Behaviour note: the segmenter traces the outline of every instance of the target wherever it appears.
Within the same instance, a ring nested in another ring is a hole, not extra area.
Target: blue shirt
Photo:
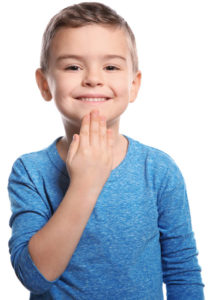
[[[204,299],[201,269],[198,263],[196,243],[192,229],[190,212],[185,182],[181,173],[174,160],[165,152],[143,144],[125,135],[129,142],[126,155],[122,162],[112,171],[102,190],[73,255],[65,271],[55,281],[48,281],[39,271],[33,262],[28,250],[28,244],[31,237],[47,223],[61,202],[69,186],[70,182],[65,162],[61,158],[57,150],[56,143],[61,137],[54,140],[51,145],[39,151],[24,154],[17,158],[12,167],[8,182],[8,190],[12,213],[9,223],[12,229],[12,235],[9,241],[9,249],[11,256],[11,261],[17,276],[25,287],[31,291],[30,299],[73,299],[98,300],[102,299],[149,300],[163,300],[162,284],[166,283],[167,299],[174,300],[199,300]]]

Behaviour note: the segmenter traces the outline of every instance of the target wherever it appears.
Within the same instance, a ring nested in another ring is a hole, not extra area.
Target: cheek
[[[61,81],[56,83],[55,97],[59,98],[60,97],[65,97],[66,94],[67,96],[67,90],[68,92],[67,85],[65,84],[66,83]]]
[[[72,102],[68,100],[70,96],[73,95],[74,89],[77,85],[74,79],[68,77],[70,76],[64,76],[58,73],[56,73],[51,81],[51,85],[52,93],[55,103],[55,104],[62,115],[65,116],[67,110],[71,111],[71,108]]]
[[[113,86],[115,90],[118,95],[121,94],[119,95],[126,93],[127,95],[129,88],[129,77],[124,74],[120,74],[120,76],[118,72],[118,74],[115,78],[111,78],[111,80],[110,81]]]
[[[129,95],[129,84],[128,77],[124,76],[120,76],[116,79],[115,84],[115,88],[117,95],[121,96],[125,96],[124,97]]]
[[[68,96],[71,91],[73,90],[75,83],[74,85],[74,80],[68,80],[70,79],[64,76],[55,76],[53,82],[53,94],[55,98],[58,98]]]

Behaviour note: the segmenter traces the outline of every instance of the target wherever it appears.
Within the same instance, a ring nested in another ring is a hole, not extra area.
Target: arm
[[[81,136],[77,136],[77,139],[71,143],[67,159],[67,167],[71,177],[70,185],[64,197],[55,213],[51,216],[49,205],[41,197],[25,167],[23,162],[19,158],[15,163],[11,174],[9,180],[8,188],[12,211],[12,216],[10,220],[10,225],[12,228],[12,236],[9,242],[12,263],[18,277],[26,288],[36,294],[41,294],[51,288],[52,284],[57,281],[67,266],[84,230],[86,224],[97,200],[99,194],[110,173],[112,165],[112,138],[110,134],[106,134],[106,127],[104,121],[99,128],[99,119],[92,120],[90,126],[90,139],[89,136],[89,119],[83,118],[83,124],[80,131]]]
[[[63,273],[66,268],[68,263],[72,256],[79,241],[102,188],[110,173],[112,165],[111,143],[110,134],[106,135],[106,129],[105,122],[100,122],[99,116],[91,114],[91,122],[88,114],[83,120],[79,136],[71,143],[66,161],[67,167],[71,180],[70,186],[57,210],[47,224],[38,232],[32,237],[29,243],[29,251],[34,262],[42,274],[49,280],[54,280]]]
[[[159,217],[158,221],[160,233],[160,237],[162,260],[163,280],[166,285],[168,300],[191,300],[193,299],[200,300],[204,299],[203,289],[204,285],[201,278],[201,269],[198,263],[197,257],[198,253],[196,247],[196,243],[192,229],[190,213],[186,189],[184,178],[175,163],[170,161],[168,171],[163,183],[162,188],[158,196],[158,203]]]
[[[17,276],[25,287],[35,294],[39,294],[43,293],[49,289],[53,283],[57,281],[69,262],[74,251],[78,243],[98,196],[95,192],[89,190],[86,186],[81,184],[83,188],[70,185],[61,203],[51,218],[50,209],[40,196],[28,174],[21,159],[19,159],[14,163],[8,184],[8,190],[11,203],[12,215],[10,219],[10,225],[12,229],[12,236],[9,241],[9,248],[11,256],[11,261]]]
[[[41,197],[29,175],[22,159],[18,158],[13,165],[11,173],[8,182],[8,190],[12,213],[9,224],[12,229],[12,234],[9,243],[9,250],[11,257],[11,262],[17,276],[23,285],[28,289],[35,294],[41,294],[51,288],[52,282],[48,281],[39,271],[32,260],[28,248],[28,243],[31,237],[43,227],[49,220],[51,216],[50,208],[45,200]]]
[[[36,266],[46,279],[52,281],[59,277],[65,270],[71,258],[80,239],[97,199],[99,194],[91,192],[88,187],[86,188],[81,181],[81,186],[77,188],[78,186],[70,185],[61,203],[56,211],[44,227],[35,234],[32,237],[29,242],[29,252]]]

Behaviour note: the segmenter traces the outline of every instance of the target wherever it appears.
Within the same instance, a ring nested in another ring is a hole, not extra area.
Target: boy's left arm
[[[161,253],[162,259],[163,280],[166,285],[167,295],[167,300],[203,300],[204,296],[203,287],[206,286],[202,283],[201,274],[201,269],[198,263],[197,257],[198,253],[196,247],[196,243],[192,229],[190,212],[186,188],[184,179],[179,169],[175,163],[171,161],[168,168],[166,176],[165,176],[158,195],[158,210],[159,214],[158,223],[160,234]]]

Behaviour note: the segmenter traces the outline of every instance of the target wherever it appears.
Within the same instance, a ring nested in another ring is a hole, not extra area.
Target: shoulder
[[[138,140],[133,139],[129,138],[132,140],[133,146],[132,148],[135,155],[136,156],[141,159],[146,159],[149,163],[149,161],[156,165],[164,167],[172,166],[170,167],[176,166],[176,163],[173,157],[172,158],[169,154],[162,150],[143,143]]]
[[[22,168],[24,167],[29,170],[33,170],[42,166],[46,164],[47,150],[45,149],[37,151],[36,151],[23,154],[18,157],[17,157],[12,166],[12,168]]]
[[[28,179],[32,180],[33,177],[35,179],[40,177],[42,173],[46,173],[44,172],[48,169],[49,161],[48,154],[48,150],[50,146],[49,146],[40,150],[31,152],[25,153],[17,157],[13,163],[12,162],[11,172],[9,177],[9,181],[10,180],[17,178],[20,180],[24,178],[28,178]]]
[[[132,138],[133,146],[133,153],[135,157],[137,162],[141,161],[147,171],[152,172],[152,173],[157,175],[160,177],[175,177],[176,181],[178,179],[183,180],[183,177],[180,169],[177,163],[173,157],[164,151],[160,149],[145,144],[137,140],[133,139]]]

